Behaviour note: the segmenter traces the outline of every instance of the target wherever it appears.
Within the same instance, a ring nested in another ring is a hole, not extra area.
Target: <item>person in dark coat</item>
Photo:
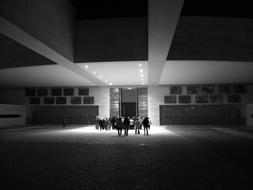
[[[130,123],[130,121],[128,117],[125,117],[124,122],[125,136],[128,136],[128,132]]]
[[[119,117],[116,121],[116,128],[118,131],[118,136],[121,136],[122,134],[123,123],[121,118]]]
[[[149,118],[147,117],[146,116],[142,122],[142,124],[144,128],[144,134],[145,136],[145,132],[146,130],[146,135],[148,135],[148,128],[150,128],[150,124],[149,126],[150,122],[149,124]]]
[[[100,119],[99,122],[100,132],[103,128],[104,130],[104,120]]]
[[[65,128],[67,123],[67,121],[65,117],[63,120],[63,128]]]

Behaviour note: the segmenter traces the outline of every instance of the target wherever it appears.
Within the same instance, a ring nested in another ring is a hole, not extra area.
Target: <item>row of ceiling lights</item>
[[[112,83],[110,82],[107,81],[109,80],[103,79],[102,75],[99,75],[99,79],[102,80],[107,84],[112,85]],[[88,65],[85,65],[85,69],[87,70],[88,69]],[[92,74],[97,75],[97,72],[95,71],[92,72],[94,73]]]
[[[140,71],[139,69],[141,79],[141,83],[144,85],[144,74],[143,73],[142,64],[140,62],[139,67],[140,67]]]
[[[144,85],[145,84],[144,81],[144,76],[141,62],[139,65],[140,68],[139,73],[140,71],[140,76],[141,78],[140,79],[142,84]],[[104,79],[104,81],[102,75],[99,75],[99,79],[103,80],[106,84],[110,83],[108,84],[111,85],[113,84],[110,82],[107,81],[109,80]],[[85,65],[85,69],[87,70],[88,69],[88,65]],[[93,71],[93,74],[95,75],[98,73],[95,71]]]

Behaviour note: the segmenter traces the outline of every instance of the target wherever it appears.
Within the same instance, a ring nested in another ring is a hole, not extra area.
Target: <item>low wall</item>
[[[14,105],[0,104],[0,127],[12,126],[21,125],[25,125],[26,123],[26,107],[23,105]]]

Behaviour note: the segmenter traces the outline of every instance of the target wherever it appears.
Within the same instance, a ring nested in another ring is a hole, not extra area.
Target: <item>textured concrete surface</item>
[[[118,137],[116,131],[97,131],[94,127],[70,126],[64,129],[60,126],[28,126],[20,128],[0,129],[0,173],[1,177],[0,184],[0,189],[174,189],[202,189],[252,189],[251,175],[253,167],[252,163],[253,141],[249,136],[253,136],[253,130],[249,128],[237,128],[220,130],[220,127],[202,126],[184,126],[152,127],[149,136],[143,136],[143,129],[140,135],[135,135],[132,129],[127,137]],[[240,131],[239,136],[235,131]]]

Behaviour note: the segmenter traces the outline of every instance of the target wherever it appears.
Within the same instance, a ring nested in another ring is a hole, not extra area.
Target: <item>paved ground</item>
[[[149,136],[140,135],[136,135],[131,130],[128,137],[118,137],[116,131],[98,131],[93,127],[73,126],[63,129],[59,126],[30,126],[21,128],[5,129],[0,129],[0,189],[77,189],[167,189],[178,190],[199,189],[203,190],[216,189],[253,189],[252,175],[253,169],[253,129],[243,127],[223,128],[216,126],[177,126],[157,127],[153,126]]]

